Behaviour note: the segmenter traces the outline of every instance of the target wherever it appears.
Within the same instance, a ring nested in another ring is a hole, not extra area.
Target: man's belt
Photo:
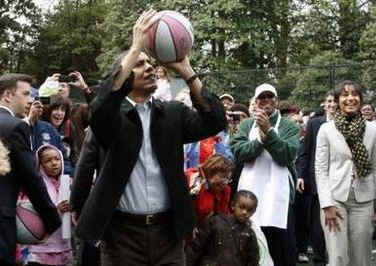
[[[164,224],[171,221],[172,219],[172,213],[171,211],[163,212],[152,214],[147,215],[137,214],[128,213],[120,211],[115,211],[114,217],[115,217],[124,221],[125,223],[138,225],[145,226]]]

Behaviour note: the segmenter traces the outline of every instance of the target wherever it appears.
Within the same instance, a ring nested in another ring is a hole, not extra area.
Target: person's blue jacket
[[[186,144],[184,148],[185,152],[185,169],[192,168],[196,168],[199,166],[200,162],[200,142],[196,142],[192,143]],[[214,151],[216,154],[220,154],[227,158],[229,160],[233,162],[234,158],[229,145],[229,138],[228,134],[224,131],[222,131],[218,134],[220,141],[214,144]]]
[[[58,148],[62,152],[64,159],[64,174],[71,176],[74,174],[74,170],[69,159],[66,155],[66,152],[62,143],[60,135],[56,129],[49,123],[41,120],[37,120],[34,126],[31,126],[32,136],[31,135],[32,149],[34,153],[40,146],[46,144],[50,144]]]

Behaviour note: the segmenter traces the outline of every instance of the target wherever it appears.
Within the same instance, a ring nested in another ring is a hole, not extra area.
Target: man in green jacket
[[[276,89],[271,84],[262,84],[255,89],[255,109],[253,117],[245,120],[239,125],[237,134],[231,142],[231,148],[237,163],[245,163],[239,181],[238,190],[249,190],[257,195],[259,202],[259,207],[252,219],[260,226],[266,237],[271,256],[276,266],[289,266],[296,265],[296,255],[295,238],[293,214],[290,207],[293,201],[295,192],[296,173],[294,164],[299,143],[299,128],[292,122],[282,117],[277,107],[278,98]]]

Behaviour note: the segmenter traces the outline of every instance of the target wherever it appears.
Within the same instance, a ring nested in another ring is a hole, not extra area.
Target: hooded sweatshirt
[[[57,206],[59,202],[58,201],[59,190],[61,174],[57,179],[51,176],[51,177],[46,174],[41,164],[40,165],[39,151],[43,148],[48,147],[57,151],[60,157],[62,165],[61,166],[61,173],[64,173],[64,163],[63,157],[61,151],[54,146],[49,144],[45,144],[40,147],[36,152],[36,161],[40,176],[44,181],[49,195],[53,203]],[[41,244],[35,245],[29,245],[29,252],[44,253],[57,253],[71,250],[70,239],[62,239],[62,231],[61,227],[53,233],[48,239],[47,241]]]

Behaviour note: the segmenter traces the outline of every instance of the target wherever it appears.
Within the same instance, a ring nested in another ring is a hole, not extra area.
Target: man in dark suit
[[[30,104],[30,91],[32,79],[30,76],[21,74],[6,74],[0,77],[0,137],[8,149],[11,166],[11,171],[4,176],[0,176],[0,265],[13,265],[16,245],[16,205],[19,192],[21,187],[29,198],[35,209],[40,215],[43,221],[48,234],[53,233],[60,225],[60,218],[55,205],[51,202],[44,183],[37,173],[33,154],[30,145],[30,138],[29,125],[19,118],[24,117]]]
[[[183,144],[197,141],[215,135],[226,127],[226,119],[224,109],[217,97],[206,90],[193,70],[187,57],[180,62],[168,64],[168,67],[177,72],[188,84],[195,111],[176,101],[162,102],[151,97],[157,87],[155,69],[150,63],[149,58],[142,50],[146,40],[148,27],[153,23],[155,11],[151,10],[142,15],[137,21],[133,29],[133,43],[127,54],[120,57],[118,70],[103,83],[98,95],[92,104],[92,111],[90,125],[99,144],[104,148],[106,156],[99,176],[83,208],[78,221],[77,232],[82,238],[92,240],[102,240],[102,265],[184,265],[183,240],[186,235],[191,233],[195,224],[195,217],[191,199],[186,186],[183,168]],[[78,188],[73,187],[72,196]]]
[[[311,118],[307,124],[306,133],[301,153],[300,153],[298,158],[299,164],[299,175],[297,190],[301,193],[303,193],[310,199],[308,203],[308,214],[310,226],[312,247],[314,254],[313,259],[314,265],[320,266],[322,265],[326,265],[327,259],[325,241],[320,219],[320,207],[317,190],[315,175],[315,166],[314,168],[316,149],[316,138],[321,125],[331,119],[336,109],[337,105],[334,100],[334,91],[328,91],[325,96],[325,100],[324,105],[325,115]]]

